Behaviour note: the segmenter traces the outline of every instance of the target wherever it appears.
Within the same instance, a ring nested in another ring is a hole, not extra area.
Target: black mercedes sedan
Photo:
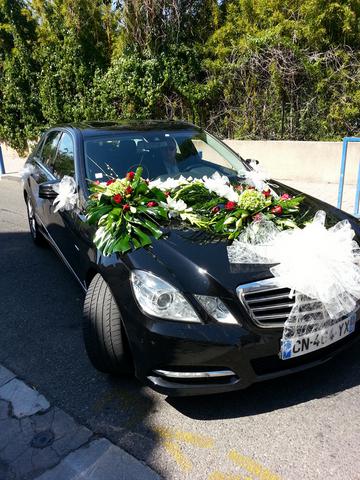
[[[286,358],[279,356],[283,326],[294,303],[290,290],[275,286],[268,264],[230,264],[227,254],[228,241],[213,238],[203,231],[172,225],[164,237],[154,240],[151,245],[122,254],[103,255],[93,242],[96,227],[86,222],[86,208],[90,194],[89,184],[127,175],[141,165],[145,179],[153,180],[182,175],[200,178],[218,173],[230,177],[240,177],[251,169],[249,164],[222,142],[203,130],[189,123],[173,121],[130,121],[126,122],[98,122],[57,126],[45,132],[27,161],[27,175],[23,183],[31,236],[36,245],[50,244],[78,281],[85,293],[83,327],[86,350],[94,367],[105,373],[134,376],[164,395],[194,395],[225,392],[245,388],[253,383],[293,373],[324,362],[358,338],[360,330],[356,315],[353,328],[335,339],[300,352],[294,347],[292,354]],[[73,177],[77,195],[74,208],[59,210],[53,207],[57,192],[56,187],[64,176]],[[310,196],[305,196],[306,207],[311,211],[323,210],[334,220],[348,219],[358,237],[360,232],[356,219]],[[298,195],[298,191],[272,180],[271,188],[280,194]]]

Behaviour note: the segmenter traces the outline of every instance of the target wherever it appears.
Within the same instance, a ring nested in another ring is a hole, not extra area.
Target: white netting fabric
[[[19,171],[21,178],[22,182],[25,183],[30,176],[37,171],[34,165],[26,163],[23,168]]]
[[[229,260],[233,263],[260,263],[277,264],[269,269],[275,278],[275,283],[280,287],[289,287],[295,296],[295,303],[284,326],[283,339],[306,334],[320,330],[336,323],[354,311],[360,298],[360,248],[354,240],[354,233],[348,220],[341,221],[328,230],[325,226],[325,212],[319,210],[311,222],[302,229],[279,231],[268,222],[253,223],[228,249]]]
[[[273,243],[280,232],[273,222],[265,220],[253,221],[239,236],[227,250],[230,263],[277,263],[273,258],[274,254]]]
[[[54,207],[54,212],[67,210],[68,211],[73,209],[76,205],[78,196],[76,192],[76,182],[72,177],[68,176],[64,176],[62,180],[57,184],[55,184],[53,188],[58,194],[53,203]]]

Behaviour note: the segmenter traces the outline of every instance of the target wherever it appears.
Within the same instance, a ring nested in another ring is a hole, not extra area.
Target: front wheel
[[[28,219],[30,231],[31,236],[34,243],[39,246],[45,246],[47,242],[45,238],[41,232],[37,223],[33,206],[30,197],[26,195],[25,197],[27,212]]]
[[[123,328],[121,315],[119,309],[108,285],[100,274],[96,274],[89,286],[85,299],[83,313],[83,331],[86,350],[90,360],[94,367],[100,371],[106,373],[125,375],[129,375],[133,373],[133,366],[130,351]]]

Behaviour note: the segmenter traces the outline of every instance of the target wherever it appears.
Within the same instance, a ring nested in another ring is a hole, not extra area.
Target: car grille
[[[290,297],[290,288],[281,288],[275,285],[273,278],[247,284],[241,285],[236,289],[238,297],[248,312],[251,318],[255,324],[261,327],[266,328],[282,327],[287,319],[295,302],[295,297]]]

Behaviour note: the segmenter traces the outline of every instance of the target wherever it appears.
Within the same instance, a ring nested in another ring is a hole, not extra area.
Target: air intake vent
[[[295,297],[290,298],[290,288],[280,288],[274,285],[274,279],[267,279],[239,286],[236,291],[240,300],[247,310],[251,318],[257,326],[266,328],[283,327],[295,302]]]

